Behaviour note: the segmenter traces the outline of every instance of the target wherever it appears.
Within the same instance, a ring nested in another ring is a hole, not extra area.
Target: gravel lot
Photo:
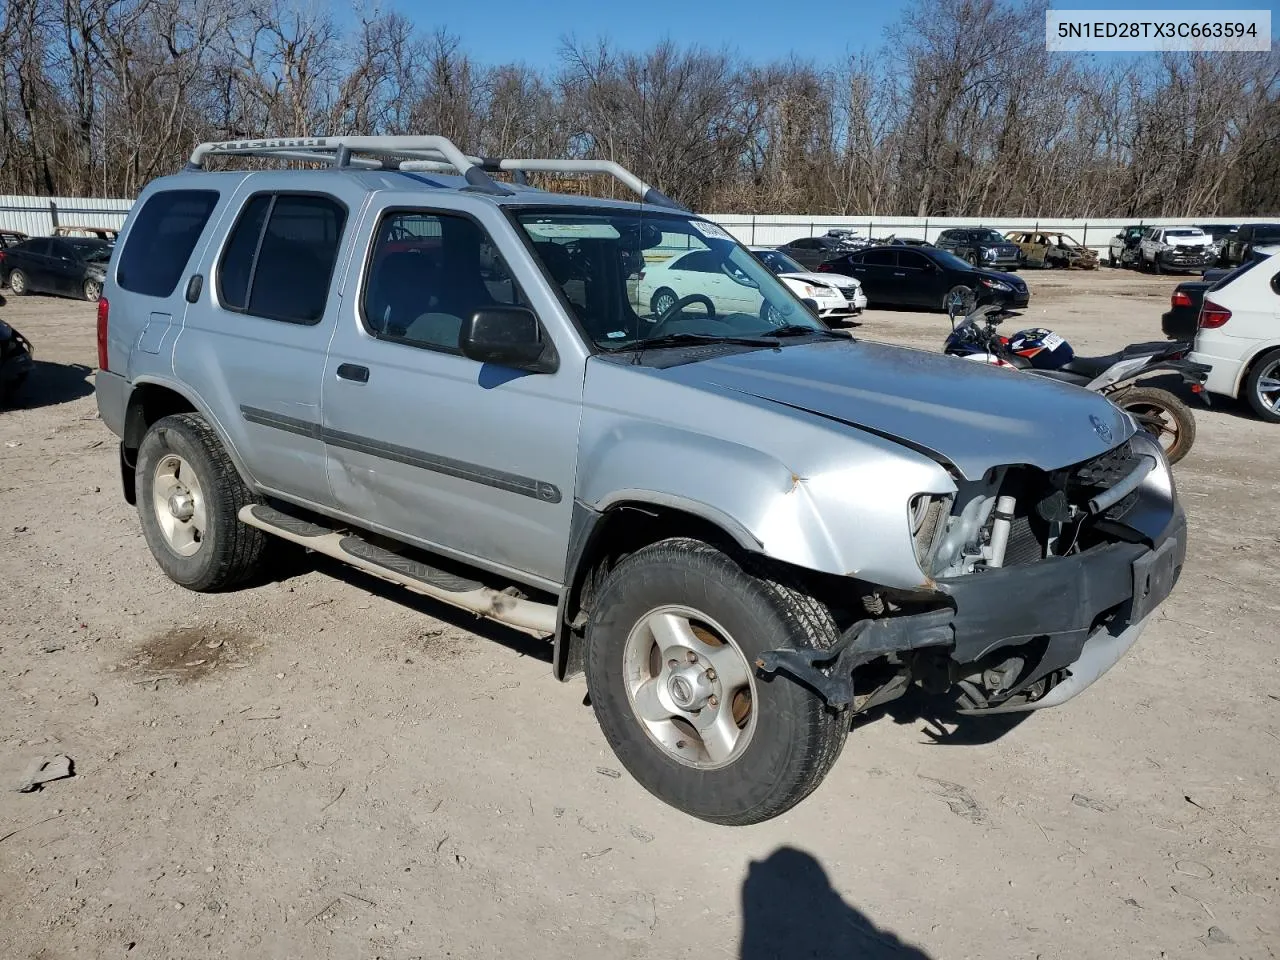
[[[186,593],[161,575],[119,490],[114,439],[97,419],[92,392],[94,306],[65,300],[11,297],[0,314],[33,340],[41,363],[22,409],[0,413],[0,947],[4,958],[123,957],[589,957],[1274,958],[1280,953],[1280,697],[1275,570],[1280,563],[1275,452],[1280,432],[1224,400],[1197,411],[1199,439],[1175,472],[1191,519],[1188,567],[1173,597],[1133,652],[1081,699],[1020,721],[964,720],[913,697],[861,719],[826,784],[789,815],[753,828],[714,828],[664,807],[618,770],[576,682],[553,681],[547,647],[328,562],[280,571],[272,584],[224,596]],[[1023,321],[1054,327],[1086,353],[1160,337],[1159,319],[1176,279],[1109,271],[1026,274],[1034,295]],[[943,314],[868,311],[860,335],[938,349],[948,325]],[[70,755],[77,775],[23,795],[11,789],[34,757]]]

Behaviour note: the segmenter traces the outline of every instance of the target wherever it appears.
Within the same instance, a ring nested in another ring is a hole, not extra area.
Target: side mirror
[[[459,336],[459,348],[465,357],[483,363],[490,363],[535,373],[550,373],[558,369],[558,359],[551,345],[543,341],[537,318],[531,310],[519,307],[497,307],[476,311],[462,326]]]

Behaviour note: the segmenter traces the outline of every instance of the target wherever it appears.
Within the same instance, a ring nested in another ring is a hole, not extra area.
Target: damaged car
[[[690,816],[726,825],[754,824],[785,813],[813,791],[837,761],[856,715],[917,685],[974,713],[1038,710],[1075,698],[1126,654],[1180,578],[1187,546],[1186,519],[1161,445],[1106,398],[1073,386],[932,353],[859,340],[830,329],[767,266],[727,232],[608,160],[476,158],[443,136],[268,139],[199,145],[184,171],[149,183],[131,209],[98,306],[97,404],[104,425],[118,437],[120,483],[156,564],[189,591],[228,590],[265,573],[269,538],[281,538],[439,601],[547,639],[556,678],[584,677],[592,711],[618,760],[644,789]],[[626,266],[659,247],[700,255],[674,301],[632,295]],[[556,194],[488,175],[528,170],[612,175],[636,202]],[[379,255],[427,219],[439,244]],[[500,738],[524,719],[493,709],[487,735]],[[316,169],[262,169],[305,156]]]
[[[1083,245],[1067,234],[1059,232],[1039,231],[1012,231],[1006,234],[1007,239],[1019,248],[1021,264],[1031,267],[1097,269],[1099,261],[1097,252]]]

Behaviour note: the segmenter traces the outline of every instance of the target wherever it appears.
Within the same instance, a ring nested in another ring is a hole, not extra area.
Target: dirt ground
[[[328,562],[281,570],[272,584],[222,596],[186,593],[161,575],[119,490],[114,439],[97,419],[92,389],[94,306],[65,300],[11,297],[0,314],[33,340],[41,363],[23,408],[0,415],[0,954],[6,958],[124,957],[547,958],[879,957],[982,958],[1276,958],[1280,951],[1280,649],[1276,644],[1280,542],[1275,452],[1280,433],[1224,400],[1197,412],[1199,439],[1175,472],[1190,518],[1189,565],[1162,615],[1127,658],[1079,700],[1020,720],[964,720],[914,696],[859,720],[842,757],[819,791],[785,817],[751,828],[714,828],[660,804],[620,771],[584,702],[584,682],[556,683],[545,646]],[[1034,297],[1023,320],[1052,327],[1090,353],[1160,336],[1159,319],[1176,279],[1108,271],[1027,275]],[[944,315],[869,310],[860,335],[937,349],[948,326]],[[35,757],[70,756],[76,775],[27,794],[12,789]]]

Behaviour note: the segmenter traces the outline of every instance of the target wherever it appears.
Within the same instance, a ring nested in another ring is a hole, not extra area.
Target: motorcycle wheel
[[[1191,409],[1176,396],[1164,389],[1148,387],[1131,387],[1111,397],[1115,404],[1133,416],[1139,426],[1157,439],[1171,464],[1179,462],[1190,450],[1194,443],[1196,432],[1196,423]]]

